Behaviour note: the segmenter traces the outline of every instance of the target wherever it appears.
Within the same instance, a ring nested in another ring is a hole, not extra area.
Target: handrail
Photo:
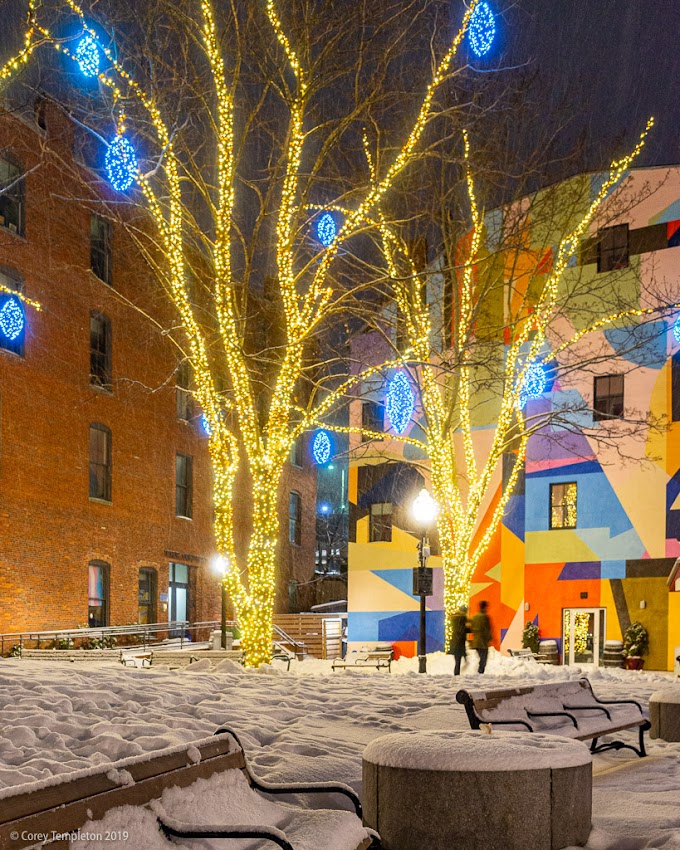
[[[280,642],[288,643],[294,647],[299,648],[302,652],[306,647],[305,643],[298,641],[293,638],[278,625],[274,624],[273,626],[275,635],[278,635]]]

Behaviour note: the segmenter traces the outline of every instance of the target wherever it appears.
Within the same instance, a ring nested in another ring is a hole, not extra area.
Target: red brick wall
[[[0,151],[11,149],[27,170],[24,239],[0,226],[0,270],[19,272],[27,295],[41,302],[41,312],[28,307],[24,358],[0,350],[0,632],[73,626],[87,623],[87,562],[97,558],[110,564],[110,623],[137,622],[138,569],[143,566],[158,569],[158,594],[167,592],[169,560],[182,560],[195,571],[192,619],[219,619],[220,597],[218,581],[210,572],[209,560],[215,549],[212,528],[211,474],[206,438],[195,424],[176,420],[174,380],[175,351],[154,325],[120,297],[141,305],[163,321],[170,315],[158,297],[150,272],[131,246],[122,227],[113,227],[113,289],[97,279],[89,270],[89,215],[97,207],[82,200],[93,196],[72,170],[70,124],[55,108],[48,109],[48,139],[26,123],[7,115],[0,117]],[[102,310],[111,320],[113,351],[113,391],[110,395],[89,385],[89,311]],[[89,500],[89,426],[96,421],[112,431],[112,504]],[[305,499],[305,528],[310,537],[303,550],[283,559],[295,575],[313,571],[313,523],[315,474],[297,473],[304,481],[297,486]],[[175,452],[193,456],[193,520],[175,518]],[[172,558],[165,551],[191,554],[193,559]],[[281,529],[287,533],[287,496]],[[158,620],[168,616],[158,601]]]

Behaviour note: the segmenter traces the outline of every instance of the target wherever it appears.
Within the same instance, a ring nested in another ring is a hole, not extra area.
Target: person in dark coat
[[[462,660],[466,657],[466,641],[467,635],[470,630],[470,624],[467,617],[468,608],[464,605],[460,605],[459,610],[451,617],[451,639],[449,652],[454,655],[455,659],[454,676],[460,675],[461,665]]]
[[[492,635],[491,622],[487,613],[488,605],[486,601],[479,602],[479,612],[473,616],[471,623],[471,629],[473,637],[471,647],[476,650],[479,656],[479,666],[478,673],[484,674],[488,656],[488,649],[492,639]]]

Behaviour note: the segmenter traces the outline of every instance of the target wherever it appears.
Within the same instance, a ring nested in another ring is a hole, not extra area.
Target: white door
[[[599,608],[573,608],[563,610],[563,664],[592,664],[600,666],[603,654],[605,634],[605,609]]]

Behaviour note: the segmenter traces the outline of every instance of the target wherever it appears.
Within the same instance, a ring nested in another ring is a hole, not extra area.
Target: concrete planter
[[[384,850],[449,850],[456,847],[475,850],[552,850],[586,844],[591,828],[592,794],[592,757],[582,742],[537,733],[493,732],[491,736],[483,732],[448,732],[400,733],[377,739],[368,746],[363,758],[363,789],[364,823],[380,832]],[[426,768],[423,753],[432,755],[433,768]]]

